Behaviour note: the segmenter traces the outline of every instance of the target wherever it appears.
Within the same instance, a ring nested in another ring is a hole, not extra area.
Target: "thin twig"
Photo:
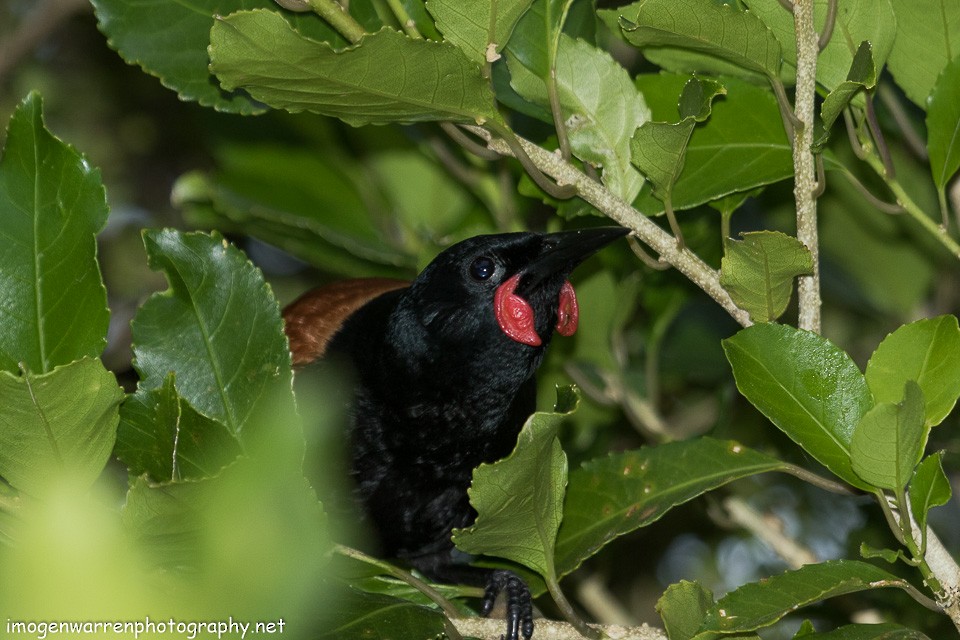
[[[550,196],[557,199],[568,199],[578,194],[575,185],[564,183],[553,183],[530,158],[523,145],[521,145],[517,136],[505,126],[492,123],[488,123],[489,127],[497,133],[510,150],[510,154],[518,160],[533,181]]]
[[[868,155],[861,144],[857,135],[856,126],[854,122],[849,108],[847,108],[842,111],[848,137],[852,150],[859,160],[866,160]]]
[[[818,47],[819,51],[823,51],[826,47],[831,39],[835,24],[837,12],[837,0],[828,0],[827,14],[825,20],[824,29],[818,40]]]
[[[414,39],[420,40],[424,39],[418,30],[414,21],[409,15],[400,0],[387,0],[388,5],[399,23],[401,27],[408,36]]]
[[[840,495],[854,495],[854,493],[847,485],[827,479],[798,466],[791,464],[785,464],[781,471],[820,488]]]
[[[723,500],[723,505],[732,523],[744,528],[765,543],[793,569],[798,569],[804,565],[818,563],[818,557],[809,549],[793,538],[785,534],[783,530],[782,521],[768,514],[762,514],[755,509],[739,496],[729,496]]]
[[[352,44],[356,44],[362,38],[365,33],[361,25],[335,0],[308,0],[310,7],[347,40]]]
[[[669,269],[671,265],[661,259],[652,256],[645,251],[634,234],[630,234],[627,239],[629,246],[637,258],[641,260],[647,267],[660,271],[664,271]]]
[[[895,215],[903,214],[905,211],[904,207],[897,203],[889,203],[882,200],[870,192],[868,188],[860,182],[852,172],[844,170],[843,174],[849,181],[861,194],[866,199],[876,208],[886,214]]]
[[[455,142],[471,153],[484,160],[491,161],[500,159],[501,155],[476,142],[467,136],[462,130],[452,123],[446,122],[440,122],[441,129]]]
[[[914,125],[895,92],[886,82],[880,82],[878,86],[878,95],[900,130],[903,140],[917,158],[926,161],[929,155],[926,144]]]
[[[871,93],[865,94],[866,114],[866,120],[877,149],[883,162],[885,177],[889,179],[896,179],[895,170],[889,148],[882,133],[873,105]]]
[[[779,0],[782,7],[792,14],[794,10],[794,3],[790,0]]]

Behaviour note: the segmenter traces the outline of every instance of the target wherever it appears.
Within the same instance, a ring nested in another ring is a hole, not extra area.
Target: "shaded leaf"
[[[557,575],[569,573],[615,538],[656,521],[672,508],[731,481],[764,472],[781,470],[786,466],[783,462],[734,442],[703,438],[643,448],[589,461],[571,474],[556,550]]]
[[[943,191],[960,167],[960,53],[940,74],[929,98],[926,122],[927,130],[927,140],[931,170],[937,188]]]
[[[311,40],[300,35],[277,13],[261,10],[240,12],[216,20],[211,32],[210,68],[227,90],[242,89],[264,104],[293,112],[307,111],[337,117],[354,126],[375,123],[410,122],[443,120],[473,124],[500,120],[492,93],[477,64],[452,45],[424,40],[415,40],[389,29],[366,35],[357,45],[339,52],[326,43]]]
[[[83,156],[51,134],[43,124],[41,96],[32,92],[16,109],[9,123],[0,169],[0,326],[0,371],[17,372],[22,368],[42,374],[84,357],[97,357],[104,349],[109,318],[106,295],[96,257],[95,235],[106,223],[107,207],[99,170],[92,168]]]
[[[845,81],[841,83],[827,95],[821,106],[821,116],[824,128],[829,129],[843,110],[860,91],[872,89],[876,85],[877,79],[877,67],[872,56],[872,44],[868,41],[862,41],[851,64],[850,70]]]
[[[468,553],[501,557],[531,568],[549,580],[554,576],[554,547],[563,512],[564,495],[567,483],[567,458],[555,434],[565,415],[576,407],[571,398],[557,396],[563,412],[537,412],[528,419],[520,434],[514,451],[507,457],[493,464],[482,464],[474,470],[472,483],[469,491],[470,501],[478,514],[475,524],[468,528],[454,531],[453,539],[458,548]]]
[[[558,95],[573,154],[582,160],[603,168],[602,182],[616,194],[629,201],[639,192],[643,179],[630,163],[630,138],[640,125],[647,121],[651,115],[642,94],[636,89],[627,71],[606,52],[584,41],[560,33],[556,65]],[[509,57],[508,62],[511,73],[511,85],[524,98],[540,105],[549,106],[549,99],[544,78],[525,66],[516,57]]]
[[[728,93],[712,103],[710,118],[694,130],[686,149],[683,171],[672,188],[672,205],[675,210],[687,209],[728,195],[790,178],[793,174],[791,149],[775,99],[770,91],[735,78],[724,77],[720,79]],[[689,77],[665,74],[644,74],[637,77],[636,84],[650,105],[653,121],[676,122],[679,118],[676,96],[680,94]],[[651,190],[644,188],[634,206],[649,216],[664,211],[662,203],[654,197]],[[717,166],[725,167],[723,171],[716,171]]]
[[[924,403],[923,394],[918,384],[911,380],[906,382],[902,401],[898,403],[880,402],[864,414],[853,435],[851,446],[851,460],[854,472],[873,486],[896,491],[905,488],[923,453],[930,427],[924,425]]]
[[[469,58],[480,64],[494,59],[507,43],[518,21],[534,0],[427,0],[426,7],[435,20],[436,28],[443,34],[445,39],[462,49]]]
[[[941,451],[930,455],[917,466],[912,480],[909,487],[909,495],[911,510],[921,530],[925,530],[928,512],[931,508],[947,504],[951,497],[952,491],[950,483],[943,470],[942,461],[945,453]]]
[[[921,388],[926,405],[925,421],[930,426],[937,426],[951,412],[960,394],[960,329],[956,315],[946,315],[920,320],[900,327],[883,340],[872,355],[866,367],[866,379],[876,403],[897,402],[902,398],[904,384],[909,380],[915,380]]]
[[[277,302],[258,269],[251,264],[241,252],[217,234],[185,233],[170,230],[144,232],[144,239],[150,267],[164,272],[170,284],[167,292],[155,294],[143,304],[132,324],[135,365],[141,376],[141,385],[147,389],[161,387],[170,372],[176,373],[176,392],[201,414],[222,423],[235,436],[239,436],[258,403],[272,389],[285,389],[288,402],[293,403],[290,388],[290,358]]]
[[[93,0],[100,30],[107,36],[109,45],[116,50],[126,62],[140,66],[144,71],[159,78],[164,85],[176,91],[182,99],[189,100],[224,111],[247,114],[265,111],[265,107],[243,92],[228,92],[219,88],[210,73],[207,48],[210,43],[210,31],[216,15],[225,15],[241,9],[276,8],[274,0],[193,0],[189,3],[152,0],[132,3],[127,0]],[[287,17],[302,34],[313,39],[327,41],[336,46],[345,46],[347,42],[315,14],[287,14]]]
[[[762,231],[742,234],[742,240],[727,240],[724,244],[725,251],[722,259],[720,282],[727,290],[738,306],[748,311],[753,322],[768,322],[776,320],[784,313],[791,297],[795,277],[811,273],[813,265],[812,255],[805,245],[795,238],[779,232]]]
[[[242,452],[235,437],[231,435],[224,425],[200,414],[178,395],[175,386],[175,376],[171,373],[157,389],[141,389],[126,401],[121,408],[115,455],[126,464],[131,475],[138,476],[146,473],[155,481],[176,481],[214,476]]]
[[[15,488],[32,495],[42,494],[55,483],[66,481],[77,487],[91,486],[105,466],[115,442],[119,407],[123,394],[112,373],[106,370],[100,360],[85,358],[43,374],[16,376],[4,371],[0,372],[0,475]]]
[[[700,631],[707,631],[729,633],[752,631],[772,624],[789,614],[795,613],[797,609],[830,598],[850,593],[885,587],[907,588],[909,584],[888,572],[861,561],[836,560],[810,565],[740,587],[720,598],[708,614]]]
[[[638,47],[677,47],[708,54],[772,78],[779,76],[781,60],[780,44],[768,28],[750,12],[740,11],[729,5],[716,3],[711,0],[696,0],[680,3],[669,0],[643,0],[618,9],[621,15],[620,25],[627,41]]]
[[[704,617],[714,603],[713,594],[698,582],[685,580],[669,585],[656,604],[656,609],[664,623],[664,627],[670,640],[689,640],[695,636],[703,621]]]
[[[960,40],[960,7],[949,0],[890,0],[897,20],[897,35],[889,58],[888,67],[897,84],[914,103],[923,109],[927,109],[927,100],[937,83],[940,74],[958,54],[957,44]]]
[[[402,629],[404,637],[419,638],[430,638],[441,637],[445,630],[445,618],[439,611],[403,599],[349,589],[338,591],[327,613],[319,638],[335,638],[339,640],[387,640],[397,637],[397,631]]]
[[[849,624],[831,631],[822,633],[812,633],[801,637],[811,640],[930,640],[926,635],[918,631],[893,623],[879,623],[875,624]]]
[[[864,377],[848,354],[817,334],[783,325],[758,323],[723,341],[723,346],[734,373],[738,389],[754,406],[800,446],[835,474],[852,485],[867,490],[871,488],[852,470],[850,447],[854,431],[862,416],[874,404]]]

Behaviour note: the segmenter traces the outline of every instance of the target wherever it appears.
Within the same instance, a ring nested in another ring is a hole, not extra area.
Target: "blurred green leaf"
[[[926,119],[927,133],[927,142],[931,169],[936,186],[942,193],[960,167],[960,53],[946,67],[939,76],[928,100],[928,110]]]
[[[629,202],[634,198],[643,184],[643,178],[630,163],[630,138],[641,125],[649,119],[650,114],[643,97],[637,90],[626,70],[606,52],[582,40],[560,33],[556,64],[556,79],[559,102],[573,153],[582,160],[603,168],[602,181],[612,191]],[[511,56],[508,60],[512,86],[521,96],[539,105],[549,106],[547,87],[540,71],[529,68],[519,59]]]
[[[899,44],[898,24],[890,0],[846,0],[838,3],[834,30],[830,41],[817,58],[817,81],[829,91],[837,89],[848,77],[859,43],[869,41],[872,47],[872,56],[877,69],[882,68],[893,48],[895,40]],[[796,67],[796,41],[793,14],[785,10],[778,0],[744,0],[750,11],[766,24],[781,44],[784,62]],[[827,10],[827,0],[815,0],[815,23],[818,34],[823,32]]]
[[[960,6],[945,0],[890,0],[896,17],[897,35],[889,57],[888,66],[897,84],[912,101],[923,110],[928,107],[928,98],[935,87],[942,71],[957,55],[956,43],[960,41]]]
[[[687,146],[683,169],[672,190],[672,203],[675,210],[688,209],[730,194],[781,181],[793,176],[791,147],[783,127],[783,122],[775,99],[770,91],[736,78],[724,77],[719,79],[728,93],[713,102],[709,120],[696,127]],[[676,99],[689,77],[667,74],[641,74],[635,82],[651,107],[653,121],[674,122],[680,118]],[[647,215],[663,212],[663,205],[645,188],[634,205]],[[724,171],[716,171],[719,166],[725,167]]]
[[[922,456],[929,432],[929,425],[925,428],[923,394],[918,384],[912,380],[908,380],[905,385],[903,397],[899,403],[879,402],[864,414],[853,435],[851,443],[851,461],[854,472],[873,486],[897,491],[905,488]]]
[[[177,392],[202,415],[218,421],[243,442],[247,434],[242,433],[256,406],[270,389],[286,388],[287,401],[293,403],[290,387],[290,358],[277,302],[261,274],[242,253],[217,234],[212,235],[165,230],[144,232],[144,240],[151,268],[164,272],[171,286],[166,292],[154,295],[142,305],[132,324],[135,362],[144,389],[161,387],[171,371],[175,373]]]
[[[801,637],[810,640],[930,640],[926,635],[918,631],[893,623],[878,623],[874,624],[851,624],[840,627],[832,631],[820,633],[812,633]]]
[[[530,6],[533,0],[429,0],[426,4],[427,9],[434,18],[437,29],[443,34],[445,39],[462,49],[469,58],[480,64],[494,60],[507,43],[518,21]],[[493,46],[488,51],[488,44]]]
[[[328,618],[319,634],[319,638],[335,638],[339,640],[387,640],[398,637],[398,630],[402,630],[403,637],[418,638],[433,638],[442,637],[445,631],[445,617],[437,610],[402,599],[350,589],[340,590],[327,614]]]
[[[795,277],[811,273],[813,265],[811,253],[798,239],[772,230],[741,234],[742,240],[728,240],[724,242],[725,252],[722,262],[720,280],[738,306],[748,311],[753,322],[768,322],[776,320],[784,313],[791,296]]]
[[[106,295],[97,261],[95,236],[106,224],[107,207],[99,170],[92,168],[83,156],[51,134],[44,126],[41,96],[32,92],[17,108],[10,121],[0,168],[0,339],[0,370],[9,372],[28,371],[41,374],[84,357],[96,357],[103,351],[109,318]]]
[[[567,482],[567,460],[556,434],[565,414],[575,410],[577,399],[558,395],[559,410],[555,412],[537,412],[528,419],[519,435],[516,447],[509,456],[493,464],[482,464],[474,470],[472,483],[469,491],[470,501],[478,514],[475,524],[468,528],[454,531],[453,539],[458,548],[468,553],[501,557],[531,568],[549,581],[555,578],[554,547],[563,512],[564,495]]]
[[[852,470],[850,449],[854,430],[864,414],[873,404],[866,380],[848,354],[817,334],[778,324],[757,324],[743,330],[722,342],[740,392],[772,422],[805,450],[835,474],[850,484],[865,490],[871,490]]]
[[[928,426],[935,426],[941,423],[952,410],[960,393],[960,330],[956,316],[946,315],[917,321],[900,327],[884,339],[870,358],[866,368],[866,380],[876,403],[895,403],[902,398],[904,384],[910,380],[917,381],[922,391],[926,404],[925,421]]]
[[[669,585],[657,602],[656,608],[663,621],[669,640],[689,640],[693,638],[700,627],[706,614],[714,603],[713,594],[698,582],[686,580]]]
[[[928,513],[931,508],[947,504],[951,498],[952,492],[950,483],[943,470],[942,464],[944,452],[940,451],[930,455],[917,466],[909,487],[909,496],[912,513],[917,522],[920,529],[924,530],[926,526]]]
[[[225,15],[243,9],[278,8],[274,0],[194,0],[190,3],[150,0],[134,3],[124,0],[93,0],[100,30],[107,36],[108,42],[128,63],[140,66],[145,72],[158,77],[164,85],[176,91],[180,97],[222,111],[251,114],[265,111],[265,107],[243,92],[228,92],[219,88],[210,73],[207,47],[210,43],[210,31],[216,16]],[[326,41],[335,46],[343,46],[347,43],[317,15],[286,13],[287,17],[299,32],[312,39]]]
[[[778,77],[781,63],[780,44],[768,28],[754,15],[725,4],[719,4],[710,0],[695,0],[679,3],[669,0],[642,0],[618,9],[621,16],[620,25],[627,41],[638,47],[677,47],[707,54],[773,78]]]
[[[907,588],[910,584],[890,573],[861,561],[835,560],[810,565],[740,587],[719,599],[707,615],[700,632],[736,633],[752,631],[772,624],[801,607],[810,605],[826,599],[855,592],[887,587]]]
[[[123,394],[112,373],[106,370],[99,360],[85,358],[40,375],[28,373],[19,377],[0,370],[0,460],[0,475],[15,488],[34,496],[42,494],[58,483],[68,481],[77,487],[89,487],[101,473],[108,459],[116,437],[118,410]]]
[[[563,514],[563,520],[556,546],[556,564],[558,576],[569,573],[615,538],[657,521],[669,510],[706,492],[740,478],[785,468],[783,462],[732,441],[722,441],[704,437],[696,439],[643,448],[589,461],[571,474]]]
[[[413,39],[386,28],[374,34],[368,34],[355,46],[339,52],[326,43],[314,41],[298,34],[278,13],[260,10],[239,12],[216,20],[211,31],[210,68],[227,90],[244,89],[255,99],[272,107],[295,112],[306,111],[337,117],[352,125],[441,120],[474,124],[502,120],[494,104],[494,96],[478,65],[457,48],[449,44]]]
[[[145,473],[154,481],[176,481],[214,476],[241,453],[239,443],[224,425],[200,414],[178,395],[175,386],[175,375],[170,373],[159,388],[139,390],[125,401],[120,410],[120,422],[114,454],[126,464],[131,475],[139,476]]]

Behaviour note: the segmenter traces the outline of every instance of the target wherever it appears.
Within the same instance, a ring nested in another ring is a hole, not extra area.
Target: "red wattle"
[[[569,281],[565,281],[561,289],[559,297],[556,329],[558,333],[564,336],[570,336],[574,334],[578,327],[578,322],[579,314],[578,303],[573,286]]]
[[[535,330],[535,323],[534,312],[528,302],[514,292],[520,280],[520,274],[516,274],[501,284],[496,290],[494,300],[494,311],[498,324],[503,332],[510,338],[518,342],[532,346],[539,346],[543,343]],[[576,303],[574,298],[574,311],[576,308]]]

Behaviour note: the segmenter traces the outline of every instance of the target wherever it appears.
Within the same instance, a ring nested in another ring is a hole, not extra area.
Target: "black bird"
[[[440,253],[412,283],[383,279],[348,280],[309,291],[285,309],[284,316],[295,365],[304,365],[322,357],[338,357],[352,365],[355,385],[349,441],[351,471],[362,510],[375,529],[385,555],[398,558],[439,581],[486,584],[483,612],[488,614],[499,591],[507,595],[507,640],[529,639],[533,630],[531,597],[527,586],[513,572],[469,568],[451,543],[451,529],[470,526],[476,515],[466,496],[474,467],[509,455],[525,421],[535,409],[535,374],[553,334],[571,335],[577,329],[578,305],[568,275],[582,260],[629,231],[615,227],[548,233],[526,232],[479,236],[461,242]]]

